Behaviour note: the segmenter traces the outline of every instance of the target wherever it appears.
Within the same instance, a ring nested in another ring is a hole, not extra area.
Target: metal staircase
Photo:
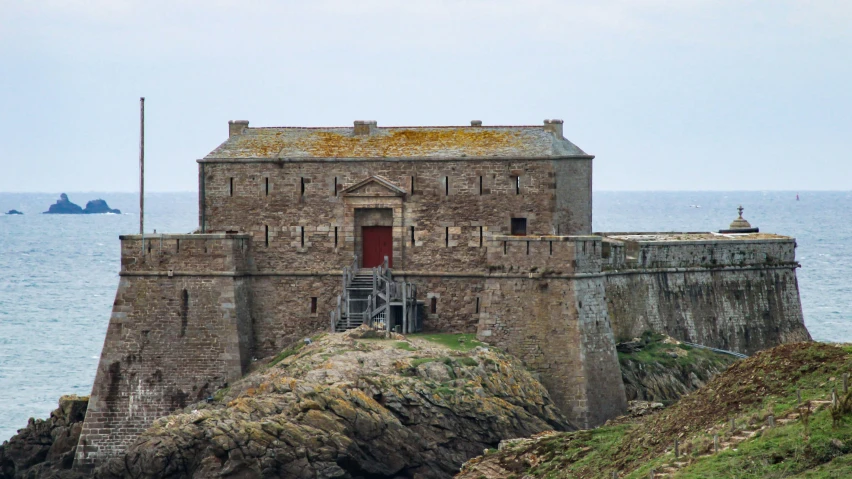
[[[417,289],[414,284],[402,281],[395,281],[388,266],[388,260],[386,256],[381,266],[369,269],[359,269],[356,256],[351,266],[345,267],[343,271],[343,294],[338,296],[337,305],[331,313],[331,331],[340,332],[356,328],[367,323],[372,329],[405,333],[418,332],[422,327],[418,306],[423,304],[417,300]]]

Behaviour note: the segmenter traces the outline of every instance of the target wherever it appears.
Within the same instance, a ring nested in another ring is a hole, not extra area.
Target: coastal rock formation
[[[665,335],[647,332],[639,338],[617,345],[621,372],[628,401],[655,401],[670,404],[685,395],[703,386],[714,376],[723,371],[731,364],[736,361],[736,357],[690,346]]]
[[[17,210],[13,209],[12,209],[5,213],[7,215],[23,215],[23,213]]]
[[[85,477],[79,473],[70,471],[88,403],[88,397],[71,396],[60,397],[59,408],[52,412],[48,420],[31,419],[25,428],[18,431],[17,435],[0,445],[0,479],[46,478],[61,479],[75,479]]]
[[[159,419],[123,454],[96,470],[96,478],[276,477],[299,478],[451,478],[463,462],[506,439],[527,436],[549,430],[573,429],[552,402],[545,388],[514,358],[471,342],[454,343],[455,337],[444,345],[424,339],[395,335],[390,339],[371,338],[374,332],[363,328],[343,334],[325,335],[308,344],[289,349],[238,382],[178,414]]]
[[[98,199],[87,202],[85,210],[78,205],[71,202],[66,194],[62,193],[59,200],[55,204],[50,206],[48,211],[43,214],[97,214],[110,213],[119,214],[122,212],[117,209],[111,209],[104,199]]]
[[[105,214],[103,213],[121,214],[121,211],[117,209],[111,209],[108,205],[105,200],[101,199],[97,199],[88,202],[83,212],[87,214]]]
[[[75,204],[70,201],[65,193],[62,193],[56,203],[50,206],[48,211],[44,212],[44,214],[83,214],[83,210],[80,206]]]

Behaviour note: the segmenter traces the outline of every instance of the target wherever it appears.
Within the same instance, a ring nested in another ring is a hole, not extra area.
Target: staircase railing
[[[421,327],[417,313],[417,286],[408,282],[394,280],[389,265],[389,258],[385,256],[381,265],[371,268],[371,291],[366,299],[356,299],[350,297],[350,288],[359,271],[356,255],[351,266],[344,267],[343,274],[343,294],[338,296],[336,307],[330,312],[331,330],[335,331],[340,328],[351,329],[354,316],[359,316],[363,324],[368,324],[372,329],[391,331],[391,318],[390,309],[391,303],[401,303],[402,313],[400,333],[408,333],[418,331]],[[356,303],[365,303],[364,307],[354,311],[352,306],[362,306]]]

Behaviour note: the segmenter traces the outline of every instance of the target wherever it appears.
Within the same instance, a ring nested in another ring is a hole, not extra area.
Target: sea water
[[[138,196],[131,194],[99,193],[69,193],[70,200],[84,206],[87,200],[101,198],[124,213],[120,215],[41,215],[60,195],[0,193],[0,213],[13,209],[25,212],[23,216],[0,215],[0,441],[5,440],[26,424],[28,417],[46,418],[62,394],[90,394],[118,280],[120,252],[118,235],[138,232]],[[763,230],[797,237],[797,257],[802,265],[798,277],[806,325],[816,340],[852,342],[852,283],[847,279],[852,271],[852,192],[800,192],[798,202],[795,192],[599,192],[594,195],[594,231],[705,231],[723,229],[737,216],[736,207],[744,205],[744,217]],[[189,233],[197,227],[197,195],[193,192],[146,195],[146,232]]]

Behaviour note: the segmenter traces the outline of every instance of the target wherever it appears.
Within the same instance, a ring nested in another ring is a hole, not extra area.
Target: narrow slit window
[[[335,247],[338,247],[339,236],[338,235],[338,228],[336,225],[334,228],[334,243]]]
[[[553,253],[553,243],[551,240],[549,243],[549,254],[552,255]]]
[[[448,196],[449,194],[449,176],[445,176],[445,196]]]
[[[265,246],[268,247],[269,247],[270,239],[269,231],[269,227],[268,225],[264,225],[265,241]]]
[[[507,241],[503,241],[503,254],[506,255],[507,253]]]
[[[317,313],[317,297],[311,297],[310,307],[310,311],[312,315]]]
[[[300,177],[300,196],[304,196],[305,194],[305,179],[304,177]]]
[[[479,246],[480,248],[483,247],[484,241],[484,228],[483,226],[479,226]]]
[[[519,175],[515,177],[515,184],[516,194],[520,194],[520,175]]]
[[[303,226],[300,227],[301,239],[301,246],[304,247],[305,245],[305,227]]]
[[[414,226],[410,226],[410,235],[411,245],[412,247],[415,246],[415,228]]]
[[[183,289],[181,295],[180,312],[181,326],[180,335],[181,337],[185,336],[186,331],[188,322],[189,296],[187,289]]]
[[[479,195],[481,196],[483,193],[483,176],[479,176]]]
[[[410,193],[411,195],[415,194],[415,177],[413,174],[410,178]]]
[[[176,253],[179,253],[180,251],[180,239],[176,239]]]
[[[525,236],[527,233],[527,218],[511,218],[511,234],[517,236]]]
[[[338,196],[338,178],[336,177],[334,177],[334,185],[333,194],[334,196]]]
[[[527,241],[526,244],[526,254],[529,255],[530,253],[530,241]]]
[[[448,247],[449,245],[449,227],[445,227],[445,246]]]
[[[430,300],[430,313],[433,314],[437,314],[437,298],[433,296]]]
[[[208,253],[208,245],[206,240],[203,241],[204,247],[204,253]]]
[[[475,314],[479,314],[480,312],[480,298],[478,297],[476,297],[475,306]]]
[[[233,196],[234,194],[234,179],[235,178],[231,177],[229,179],[229,196]]]
[[[268,196],[270,191],[269,177],[265,177],[265,196]]]

